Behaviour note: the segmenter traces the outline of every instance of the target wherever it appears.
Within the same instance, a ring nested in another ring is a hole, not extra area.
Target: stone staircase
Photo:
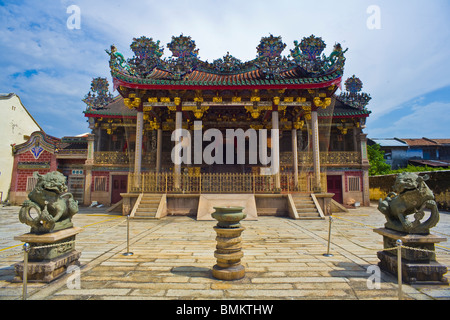
[[[313,200],[313,195],[309,194],[292,194],[292,198],[295,208],[293,209],[297,211],[298,219],[324,219],[323,214],[321,214],[321,210],[318,206],[317,202]]]
[[[156,219],[157,212],[163,199],[163,194],[142,194],[136,202],[135,206],[131,215],[134,218],[152,219]]]

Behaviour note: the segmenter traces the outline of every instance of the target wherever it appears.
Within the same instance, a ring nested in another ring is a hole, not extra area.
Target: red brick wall
[[[19,169],[17,175],[16,184],[16,188],[14,191],[22,192],[20,191],[26,191],[27,182],[27,178],[32,176],[34,172],[38,172],[41,174],[45,174],[49,172],[51,170],[45,169],[29,169],[23,170],[25,169]]]
[[[35,159],[32,153],[29,151],[16,156],[15,160],[15,164],[13,170],[13,174],[12,176],[13,182],[11,186],[11,191],[22,192],[26,191],[27,182],[27,178],[32,176],[35,171],[39,172],[41,174],[45,174],[57,168],[53,168],[56,163],[56,159],[54,155],[48,151],[44,150],[40,155],[38,159]],[[50,169],[18,169],[17,166],[19,164],[23,162],[50,162]]]
[[[25,152],[19,155],[18,154],[19,160],[19,162],[50,162],[53,160],[54,156],[53,154],[45,150],[44,150],[40,155],[38,159],[35,159],[33,155],[30,151]]]

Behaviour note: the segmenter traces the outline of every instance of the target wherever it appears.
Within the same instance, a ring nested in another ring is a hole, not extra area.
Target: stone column
[[[245,229],[239,222],[246,217],[246,213],[243,212],[244,207],[228,207],[214,207],[215,211],[210,215],[219,222],[214,228],[217,235],[216,239],[217,243],[214,255],[217,261],[212,270],[212,274],[214,278],[222,280],[237,280],[243,278],[245,275],[245,268],[241,263],[241,259],[243,256],[241,240],[242,240],[241,235]]]
[[[176,115],[175,128],[175,129],[177,133],[175,137],[176,137],[176,143],[178,143],[181,137],[182,121],[182,114],[181,107],[179,108],[177,107]],[[175,189],[179,189],[181,185],[181,163],[179,164],[174,164],[174,169],[175,179],[174,183],[175,185]]]
[[[91,201],[91,197],[92,175],[92,169],[94,162],[94,151],[95,146],[94,141],[95,136],[93,134],[89,134],[87,137],[88,146],[87,153],[87,159],[86,159],[84,168],[85,172],[85,180],[84,191],[83,204],[86,205],[90,205]]]
[[[141,173],[142,157],[142,149],[143,127],[144,122],[143,117],[143,113],[142,109],[138,109],[137,116],[136,128],[135,149],[135,153],[134,172],[135,176],[134,183],[137,188],[140,184],[141,176],[140,178]]]
[[[292,147],[293,159],[294,182],[294,186],[297,190],[298,186],[298,148],[297,143],[298,145],[297,136],[297,129],[292,129]]]
[[[318,119],[317,110],[311,110],[312,133],[312,151],[314,175],[314,181],[313,192],[321,193],[321,188],[320,165],[320,157],[319,142],[318,123]]]
[[[161,172],[161,164],[162,146],[162,129],[158,129],[157,132],[157,144],[156,163],[156,172],[159,173]]]
[[[370,166],[368,158],[367,149],[367,134],[361,133],[359,136],[360,145],[361,159],[361,167],[363,171],[363,188],[362,192],[363,197],[363,201],[362,201],[364,206],[370,206],[370,202],[369,181],[369,175],[368,171]]]
[[[279,142],[279,116],[278,111],[272,111],[272,129],[276,130],[275,131],[271,131],[276,134],[272,134],[271,138],[272,146],[272,166],[275,170],[275,188],[279,189],[281,188],[280,175],[280,165]]]

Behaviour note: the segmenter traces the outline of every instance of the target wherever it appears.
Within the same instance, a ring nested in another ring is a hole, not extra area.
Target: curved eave
[[[121,118],[119,119],[127,118],[132,119],[136,118],[136,115],[132,114],[110,113],[112,112],[102,111],[85,111],[83,112],[85,116],[86,117],[99,118],[103,117],[108,118]]]
[[[184,81],[143,79],[133,78],[122,75],[112,74],[115,89],[120,86],[132,89],[157,90],[220,90],[265,89],[317,89],[329,87],[333,85],[340,86],[343,74],[339,72],[332,75],[315,78],[295,79],[265,80],[254,80],[250,81],[246,80],[233,82],[227,81]]]
[[[366,118],[370,116],[371,111],[354,111],[356,112],[340,113],[334,113],[333,115],[327,114],[318,115],[318,118],[324,119],[325,118],[341,119],[344,118]]]

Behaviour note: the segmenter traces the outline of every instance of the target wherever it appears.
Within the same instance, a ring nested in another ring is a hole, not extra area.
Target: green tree
[[[450,169],[448,166],[447,168],[441,167],[428,167],[427,165],[423,166],[416,166],[409,164],[408,164],[406,168],[396,169],[397,170],[392,170],[391,173],[395,174],[405,172],[422,172],[435,171],[448,170]]]
[[[375,144],[371,146],[367,146],[367,149],[370,166],[369,171],[369,175],[378,175],[389,174],[391,169],[390,165],[385,162],[384,157],[384,151],[380,149],[380,145],[376,144]]]

